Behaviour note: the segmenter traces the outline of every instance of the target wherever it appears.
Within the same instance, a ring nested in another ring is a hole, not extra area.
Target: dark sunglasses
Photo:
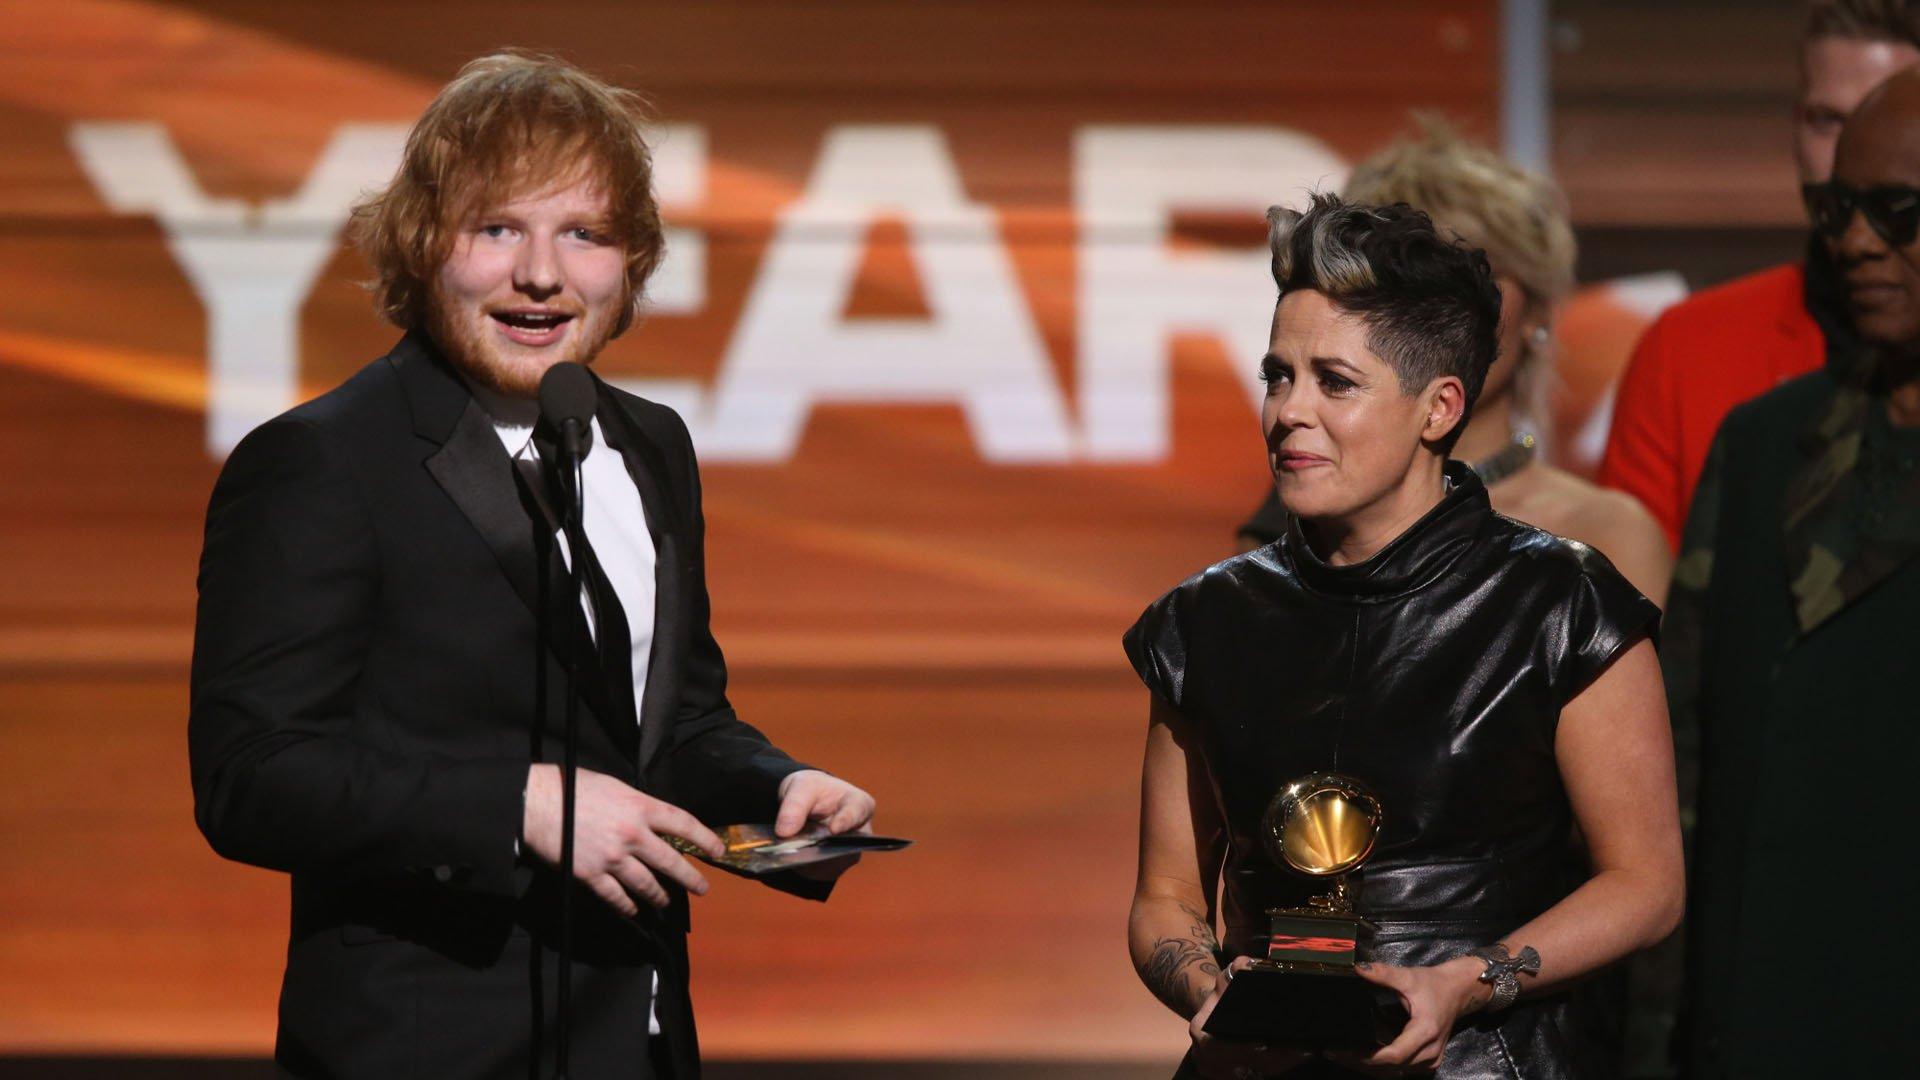
[[[1890,184],[1878,185],[1862,190],[1834,181],[1803,185],[1803,198],[1815,229],[1824,236],[1837,240],[1846,232],[1856,211],[1862,213],[1875,233],[1890,245],[1903,248],[1912,244],[1920,233],[1920,190],[1908,185]]]

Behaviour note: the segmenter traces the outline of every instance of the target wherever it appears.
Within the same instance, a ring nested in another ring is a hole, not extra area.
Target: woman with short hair
[[[1126,653],[1153,697],[1145,760],[1139,873],[1130,922],[1130,949],[1143,982],[1191,1024],[1193,1048],[1181,1075],[1237,1078],[1361,1069],[1439,1069],[1439,1076],[1597,1076],[1605,1058],[1566,991],[1569,982],[1667,936],[1681,915],[1683,885],[1670,736],[1652,639],[1659,613],[1597,550],[1493,513],[1484,484],[1448,454],[1469,418],[1497,349],[1501,296],[1483,253],[1439,235],[1423,212],[1315,197],[1308,212],[1270,211],[1273,272],[1280,294],[1263,371],[1266,456],[1291,525],[1278,542],[1206,569],[1153,603],[1125,637]],[[1262,844],[1262,822],[1278,790],[1295,778],[1332,771],[1360,781],[1378,797],[1383,821],[1371,859],[1350,877],[1354,910],[1377,925],[1362,975],[1398,996],[1410,1018],[1389,1043],[1370,1055],[1309,1062],[1304,1048],[1223,1042],[1202,1030],[1230,975],[1267,949],[1267,908],[1300,906],[1326,885],[1287,870]]]
[[[1426,120],[1418,135],[1394,143],[1357,164],[1341,192],[1346,201],[1379,205],[1405,203],[1428,214],[1444,236],[1458,238],[1487,254],[1501,297],[1500,347],[1454,453],[1486,484],[1494,510],[1556,534],[1588,543],[1602,551],[1639,590],[1663,603],[1672,569],[1672,554],[1656,518],[1630,495],[1602,488],[1545,460],[1542,452],[1550,437],[1547,402],[1554,382],[1554,323],[1561,304],[1573,289],[1577,247],[1562,193],[1549,179],[1514,165],[1435,120]],[[1285,512],[1271,490],[1259,511],[1241,527],[1242,543],[1249,547],[1272,542],[1285,528]]]

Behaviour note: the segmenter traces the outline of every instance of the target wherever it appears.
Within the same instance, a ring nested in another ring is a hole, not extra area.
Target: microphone
[[[564,361],[550,366],[540,381],[538,397],[542,422],[556,435],[562,461],[554,463],[564,482],[562,521],[571,551],[569,580],[571,603],[578,605],[583,589],[586,542],[583,524],[583,495],[581,462],[591,446],[591,421],[597,401],[597,387],[584,366]],[[572,874],[577,796],[578,718],[580,699],[579,670],[581,663],[576,644],[569,647],[566,674],[562,775],[562,833],[559,865],[562,876],[557,1001],[556,1080],[568,1080],[570,1074],[575,888]],[[571,634],[562,630],[562,640],[575,641]]]
[[[584,457],[591,445],[591,419],[596,407],[597,391],[593,380],[584,366],[563,361],[549,367],[539,383],[538,396],[541,418],[556,433],[562,453],[573,460]]]

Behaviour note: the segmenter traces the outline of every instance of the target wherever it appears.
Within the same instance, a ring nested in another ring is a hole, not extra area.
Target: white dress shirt
[[[625,611],[632,648],[631,661],[636,717],[644,695],[654,627],[656,552],[648,529],[641,497],[619,452],[607,447],[598,417],[591,420],[592,444],[582,463],[583,525],[588,540]],[[539,407],[535,401],[506,397],[476,384],[470,384],[476,399],[492,420],[496,431],[511,458],[538,466],[540,454],[532,438]],[[597,634],[597,617],[589,591],[584,586],[582,599],[591,632]],[[570,552],[564,531],[557,536],[562,557],[570,568]]]
[[[631,661],[636,718],[641,715],[654,627],[656,550],[647,527],[641,496],[619,452],[607,447],[597,416],[591,421],[592,444],[582,462],[583,524],[587,539],[624,610],[632,646]],[[530,463],[538,476],[539,452],[532,436],[539,413],[537,401],[507,397],[469,380],[468,385],[476,400],[488,414],[508,454],[517,464]],[[582,602],[591,632],[597,636],[597,618],[589,590],[583,585]],[[650,1005],[648,1027],[650,1035],[661,1034],[656,1003]],[[566,535],[558,533],[558,546],[569,567],[571,558]],[[657,1000],[660,973],[653,973],[653,992]],[[543,485],[534,485],[535,494],[543,492]],[[549,507],[557,521],[559,508]]]

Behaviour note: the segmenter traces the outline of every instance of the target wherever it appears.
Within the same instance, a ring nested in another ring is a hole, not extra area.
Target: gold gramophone
[[[1287,783],[1274,797],[1262,822],[1261,836],[1275,862],[1307,877],[1332,879],[1330,892],[1310,898],[1305,906],[1268,909],[1270,931],[1266,953],[1234,977],[1205,1025],[1206,1032],[1225,1038],[1318,1049],[1370,1049],[1396,1030],[1390,999],[1354,972],[1357,951],[1375,928],[1354,911],[1346,877],[1370,857],[1384,819],[1379,801],[1362,782],[1344,775],[1320,772]]]
[[[1383,820],[1379,800],[1358,780],[1325,772],[1296,780],[1282,788],[1271,803],[1262,824],[1262,837],[1274,858],[1302,875],[1332,879],[1332,891],[1310,899],[1306,907],[1269,909],[1270,933],[1266,963],[1286,968],[1309,966],[1338,969],[1350,975],[1360,937],[1374,927],[1353,912],[1346,876],[1370,857]]]

